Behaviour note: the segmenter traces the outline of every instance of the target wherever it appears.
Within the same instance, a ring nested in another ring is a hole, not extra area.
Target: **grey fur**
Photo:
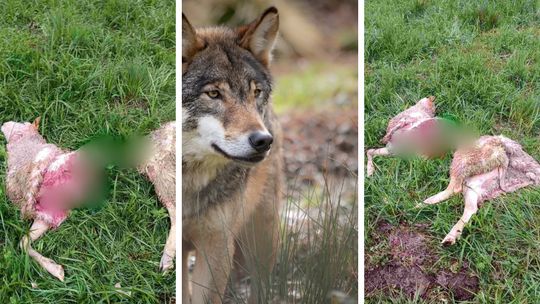
[[[184,302],[199,303],[221,303],[232,265],[239,265],[250,272],[252,277],[266,278],[272,269],[277,252],[283,176],[282,171],[282,133],[271,107],[272,80],[268,67],[271,57],[271,52],[277,33],[279,19],[277,9],[270,8],[251,24],[235,29],[221,27],[194,29],[184,15],[182,25],[183,39],[182,124],[183,142],[182,167],[183,269],[182,298]],[[272,136],[273,142],[263,151],[256,151],[251,140],[251,134],[263,133]],[[189,253],[196,254],[196,262],[190,279],[186,270]],[[248,303],[260,303],[258,286],[254,283]],[[232,257],[239,258],[233,264]]]
[[[254,57],[252,53],[238,45],[238,38],[235,32],[228,28],[219,28],[221,35],[218,39],[213,39],[211,43],[205,42],[205,47],[194,56],[183,76],[182,83],[182,107],[187,116],[182,125],[182,131],[187,132],[195,130],[201,117],[209,115],[227,124],[227,120],[223,106],[220,101],[210,101],[200,98],[203,93],[202,89],[205,85],[216,82],[224,82],[229,85],[234,96],[234,100],[240,104],[244,103],[250,89],[250,81],[258,82],[263,95],[257,100],[257,109],[268,130],[273,136],[276,122],[276,117],[271,107],[270,98],[272,87],[272,78],[268,69]],[[192,189],[183,189],[183,198],[193,203],[183,205],[183,217],[189,217],[195,214],[200,215],[211,205],[221,202],[220,197],[232,197],[244,187],[251,168],[233,162],[226,165],[220,173],[202,189],[193,192]],[[190,164],[183,158],[183,174],[187,180],[192,172],[199,170],[197,164]]]
[[[241,167],[233,163],[230,163],[223,168],[218,174],[218,175],[199,191],[192,192],[188,191],[184,192],[183,200],[191,203],[183,205],[183,217],[188,218],[202,215],[210,208],[214,205],[223,202],[223,197],[231,198],[237,196],[245,190],[245,185],[249,172],[249,168]]]
[[[250,81],[254,80],[261,85],[262,94],[258,104],[258,111],[263,117],[267,128],[271,131],[272,124],[269,117],[265,117],[269,110],[269,102],[272,89],[272,79],[268,70],[247,50],[238,45],[235,33],[231,29],[223,28],[223,36],[209,44],[201,51],[197,53],[189,64],[187,71],[183,74],[182,83],[182,108],[187,111],[188,117],[183,123],[182,131],[189,131],[197,128],[197,119],[205,115],[212,115],[222,120],[227,119],[223,116],[224,112],[219,102],[207,102],[200,99],[203,87],[209,83],[218,82],[224,82],[228,84],[235,96],[236,101],[243,103],[250,89]]]

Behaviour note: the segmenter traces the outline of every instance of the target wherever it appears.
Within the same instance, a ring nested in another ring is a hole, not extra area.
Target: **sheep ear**
[[[202,47],[202,42],[197,38],[195,30],[188,20],[186,16],[182,13],[182,65],[189,63],[193,57]]]
[[[34,128],[37,130],[39,129],[39,125],[40,123],[41,117],[37,117],[32,124],[33,124]]]
[[[273,7],[270,7],[256,20],[249,24],[237,30],[240,37],[240,46],[248,50],[265,66],[269,66],[272,56],[272,51],[277,38],[279,27],[279,17],[277,8]]]

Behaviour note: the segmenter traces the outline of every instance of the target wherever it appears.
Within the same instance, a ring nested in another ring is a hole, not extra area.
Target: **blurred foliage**
[[[289,109],[313,107],[321,107],[334,105],[347,106],[357,106],[357,70],[355,65],[333,64],[329,62],[320,61],[309,65],[303,69],[296,70],[285,73],[276,79],[275,90],[273,98],[275,108],[278,113]]]
[[[274,6],[278,8],[280,16],[280,38],[276,47],[278,53],[283,56],[319,57],[329,52],[350,51],[357,51],[357,2],[348,0],[344,1],[296,1],[276,0],[272,1],[262,0],[249,1],[245,0],[184,0],[183,5],[183,11],[194,26],[205,26],[217,24],[225,24],[231,26],[236,26],[246,24],[256,19],[268,6]],[[319,22],[322,18],[327,22]]]

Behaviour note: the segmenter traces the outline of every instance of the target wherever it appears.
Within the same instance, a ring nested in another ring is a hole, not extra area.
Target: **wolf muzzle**
[[[265,133],[258,131],[257,131],[250,134],[248,139],[251,146],[254,149],[259,153],[267,152],[270,149],[273,142],[273,137],[269,133]]]

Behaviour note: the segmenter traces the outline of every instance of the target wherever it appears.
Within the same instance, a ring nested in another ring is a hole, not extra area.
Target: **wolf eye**
[[[211,91],[205,93],[211,98],[214,99],[216,99],[220,97],[220,95],[219,91],[215,90],[213,90]]]
[[[255,97],[257,98],[261,97],[262,91],[259,89],[255,89],[254,92]]]

